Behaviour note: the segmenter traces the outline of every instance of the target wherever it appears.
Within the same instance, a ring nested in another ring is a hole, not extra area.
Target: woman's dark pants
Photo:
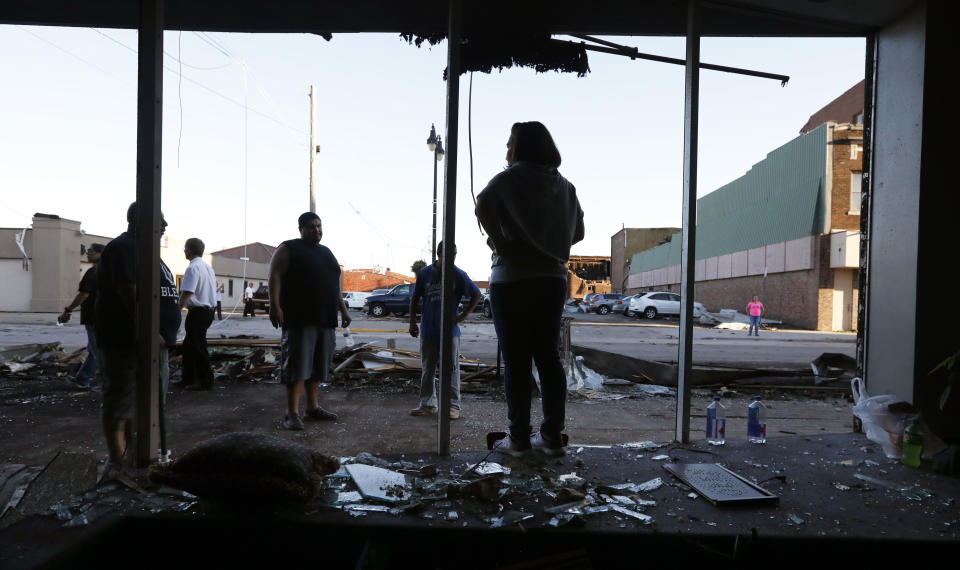
[[[566,383],[559,352],[561,318],[568,291],[567,281],[563,278],[542,277],[513,282],[492,284],[490,290],[494,325],[500,343],[505,365],[504,384],[507,403],[510,434],[515,439],[523,440],[531,434],[530,417],[531,393],[533,386],[531,363],[535,362],[540,378],[543,418],[540,430],[545,439],[558,442],[564,427]]]

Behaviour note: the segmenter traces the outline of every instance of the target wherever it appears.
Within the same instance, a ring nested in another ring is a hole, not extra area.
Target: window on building
[[[855,161],[858,157],[858,153],[862,152],[862,145],[856,144],[850,144],[850,159]]]
[[[849,210],[851,214],[860,214],[861,204],[862,172],[851,172],[850,197],[850,208]]]
[[[232,297],[234,294],[234,280],[230,279],[229,281],[228,279],[228,291],[229,291],[228,295]]]

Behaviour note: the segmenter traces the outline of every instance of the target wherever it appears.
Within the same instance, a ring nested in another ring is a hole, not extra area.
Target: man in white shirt
[[[210,364],[206,336],[207,331],[212,323],[216,304],[216,279],[212,268],[201,259],[205,246],[199,238],[190,238],[185,243],[184,252],[186,257],[190,262],[184,274],[180,291],[180,307],[188,309],[185,325],[185,337],[183,341],[182,378],[180,385],[192,390],[210,390],[213,386],[213,372]]]
[[[255,310],[253,302],[253,282],[249,282],[247,286],[244,291],[243,302],[244,300],[244,311],[243,316],[246,317],[248,313],[252,316],[255,316]]]

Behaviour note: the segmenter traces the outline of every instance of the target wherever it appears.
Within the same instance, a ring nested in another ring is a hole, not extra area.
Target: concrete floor
[[[675,397],[634,395],[624,400],[600,401],[571,397],[566,409],[571,454],[564,459],[535,464],[534,471],[556,475],[575,471],[595,485],[645,481],[659,475],[666,484],[649,497],[658,503],[646,511],[656,520],[650,527],[610,514],[592,516],[573,536],[544,528],[549,518],[541,510],[550,503],[542,496],[519,498],[506,507],[536,514],[520,536],[517,527],[490,532],[485,507],[456,504],[463,517],[454,525],[441,516],[393,516],[375,513],[358,521],[339,511],[321,511],[313,519],[281,522],[293,534],[309,529],[318,546],[342,547],[344,560],[330,554],[329,567],[348,566],[369,544],[351,537],[381,536],[394,554],[404,552],[397,535],[430,530],[424,539],[435,541],[447,530],[457,533],[448,541],[485,553],[473,562],[457,557],[455,567],[492,566],[498,550],[482,546],[496,544],[538,555],[540,542],[547,552],[586,547],[590,559],[608,561],[620,548],[636,562],[692,560],[698,554],[723,558],[750,543],[758,554],[771,539],[817,539],[813,542],[776,543],[779,554],[809,560],[821,552],[835,562],[872,547],[867,558],[881,560],[905,541],[923,542],[925,551],[955,550],[960,543],[958,512],[955,499],[960,492],[958,480],[907,468],[885,458],[877,445],[850,430],[851,412],[843,390],[762,390],[769,407],[767,445],[759,446],[745,443],[745,407],[757,388],[733,384],[728,398],[728,444],[720,448],[707,446],[700,437],[704,409],[715,389],[694,390],[690,445],[670,444],[653,453],[608,445],[650,440],[665,443],[674,439]],[[505,427],[505,406],[496,384],[477,384],[465,395],[463,419],[451,423],[451,457],[436,455],[436,419],[411,417],[406,412],[416,404],[416,379],[399,377],[369,380],[338,380],[323,390],[322,404],[340,414],[338,422],[309,424],[304,432],[284,432],[277,427],[283,408],[283,387],[271,382],[220,382],[212,392],[185,392],[173,387],[168,398],[167,437],[175,458],[202,440],[239,429],[288,438],[330,455],[351,456],[363,451],[414,461],[419,458],[456,472],[483,455],[485,433]],[[97,392],[77,391],[61,378],[36,379],[0,378],[0,463],[46,464],[60,452],[68,451],[95,461],[104,455],[99,428],[99,400]],[[770,330],[758,339],[711,329],[697,329],[698,346],[714,361],[802,369],[822,351],[853,353],[853,335]],[[777,505],[731,509],[688,497],[690,489],[666,473],[654,456],[666,454],[671,462],[720,463],[781,497]],[[51,517],[33,517],[0,532],[0,558],[16,554],[16,567],[29,567],[66,547],[84,546],[59,564],[91,559],[96,533],[106,530],[107,521],[83,531],[63,531]],[[137,524],[173,524],[157,530],[184,551],[207,547],[205,536],[219,536],[237,545],[221,561],[271,551],[262,537],[273,532],[261,519],[244,523],[201,512]],[[627,318],[585,315],[574,329],[575,342],[621,353],[669,356],[675,349],[675,328],[665,321],[613,327],[612,323],[637,324]],[[61,328],[51,324],[53,315],[0,315],[0,345],[59,341],[68,347],[83,346],[83,329],[73,323]],[[416,341],[405,334],[405,319],[358,319],[352,327],[360,341],[396,342],[399,348],[416,348]],[[463,355],[491,362],[496,358],[491,323],[473,316],[464,331]],[[274,338],[279,336],[263,316],[245,320],[237,315],[212,327],[210,338],[243,334]],[[918,502],[903,493],[853,477],[857,474],[929,491]],[[149,547],[136,541],[142,530],[129,536],[129,549]],[[430,554],[428,567],[452,566]],[[869,546],[875,538],[890,539],[883,548]],[[523,471],[528,468],[508,458],[498,459]]]

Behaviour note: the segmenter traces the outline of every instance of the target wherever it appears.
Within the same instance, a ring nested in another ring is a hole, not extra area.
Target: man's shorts
[[[304,380],[325,382],[329,376],[336,339],[334,328],[327,328],[315,326],[283,328],[281,348],[282,352],[281,380],[284,384],[289,384]]]
[[[134,348],[112,348],[101,348],[103,381],[102,392],[102,405],[104,416],[113,419],[133,419],[134,411],[136,388],[136,352]],[[159,379],[163,388],[162,392],[165,403],[169,384],[169,350],[164,347],[159,349],[158,355],[159,361]]]
[[[129,419],[133,418],[136,383],[136,352],[134,347],[125,348],[109,347],[101,347],[101,353],[103,357],[103,373],[102,402],[103,414],[105,418],[114,419]]]

